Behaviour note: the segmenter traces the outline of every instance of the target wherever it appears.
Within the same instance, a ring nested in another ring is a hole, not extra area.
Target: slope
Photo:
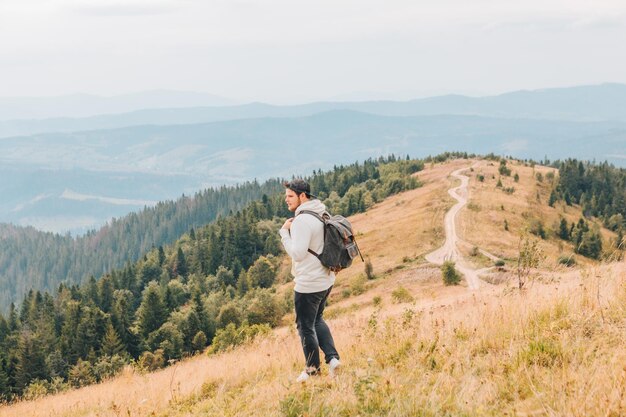
[[[621,343],[623,338],[626,264],[592,265],[556,272],[549,262],[536,271],[538,278],[524,294],[512,291],[510,285],[492,286],[469,292],[466,287],[443,287],[438,269],[424,262],[423,256],[443,244],[443,216],[453,202],[447,195],[449,173],[476,162],[463,160],[431,166],[419,174],[424,187],[392,197],[351,219],[360,232],[360,245],[373,263],[377,279],[365,283],[356,266],[341,275],[328,314],[345,364],[344,373],[334,380],[324,376],[303,387],[292,382],[302,363],[295,329],[291,325],[278,329],[270,336],[222,355],[195,357],[156,373],[143,375],[130,371],[110,382],[3,409],[7,416],[40,415],[169,415],[451,415],[599,415],[600,410],[619,415],[625,406],[625,372],[615,364],[625,363],[626,352]],[[499,235],[499,227],[491,226],[485,211],[465,210],[484,223],[482,233]],[[485,207],[511,195],[499,191],[486,201],[474,199],[477,192],[473,187],[470,202]],[[512,226],[526,221],[519,210],[509,216]],[[523,170],[516,193],[526,190]],[[547,241],[546,252],[557,244]],[[518,203],[528,209],[529,201]],[[490,161],[478,161],[488,168]]]

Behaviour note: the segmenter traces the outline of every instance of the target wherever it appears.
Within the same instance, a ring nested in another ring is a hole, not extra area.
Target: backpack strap
[[[312,215],[325,224],[325,222],[323,216],[315,212],[308,210],[303,210],[298,213],[299,214],[308,214]]]
[[[303,214],[309,214],[313,216],[319,220],[325,225],[326,224],[324,220],[323,215],[321,215],[315,212],[308,210],[301,210],[298,214],[298,215]],[[309,247],[308,252],[310,253],[317,257],[319,260],[320,258],[320,254],[318,254],[311,249]],[[326,233],[326,229],[325,227],[323,228],[324,232],[324,238],[325,240]]]

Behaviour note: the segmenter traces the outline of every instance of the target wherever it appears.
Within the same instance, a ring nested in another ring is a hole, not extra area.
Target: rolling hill
[[[626,357],[623,340],[626,265],[623,261],[599,263],[576,255],[577,265],[568,268],[557,260],[561,254],[571,254],[572,246],[553,235],[552,222],[562,216],[575,220],[582,215],[580,207],[546,203],[550,192],[545,182],[552,169],[510,161],[507,166],[520,177],[518,182],[507,176],[502,187],[497,187],[495,177],[499,166],[491,160],[458,160],[430,165],[416,175],[423,186],[388,198],[363,213],[351,217],[361,248],[374,267],[375,279],[367,280],[358,264],[340,274],[326,316],[334,332],[344,367],[336,379],[323,375],[303,385],[292,383],[302,364],[299,342],[289,314],[283,318],[283,327],[224,353],[196,356],[154,373],[142,374],[128,367],[120,376],[104,383],[1,408],[5,416],[145,415],[170,416],[196,415],[283,416],[314,415],[432,415],[620,415],[626,396],[623,365]],[[446,191],[459,183],[448,175],[460,169],[469,180],[467,205],[458,214],[459,251],[470,267],[480,269],[493,264],[472,247],[495,254],[505,262],[503,267],[482,272],[479,288],[471,291],[467,285],[443,286],[440,269],[423,258],[444,242],[443,216],[455,202]],[[518,237],[537,217],[543,220],[549,232],[545,239],[536,238],[546,258],[532,271],[525,291],[518,291],[515,276]],[[277,286],[277,298],[288,296],[293,285],[288,281]],[[607,240],[614,238],[613,232],[601,230]],[[515,186],[513,193],[503,190]]]

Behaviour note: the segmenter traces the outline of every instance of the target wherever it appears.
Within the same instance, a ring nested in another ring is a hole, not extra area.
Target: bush
[[[530,224],[529,227],[529,232],[536,236],[540,237],[541,239],[545,239],[546,237],[546,232],[542,221],[537,219],[533,219]]]
[[[147,342],[151,349],[158,349],[163,351],[165,359],[176,359],[182,357],[183,344],[184,344],[182,332],[178,329],[176,325],[170,322],[166,322],[156,331],[150,333]]]
[[[202,331],[198,331],[194,337],[192,341],[192,348],[197,352],[202,350],[206,347],[207,343],[207,338],[204,332]]]
[[[137,363],[137,367],[142,371],[147,372],[151,372],[164,367],[165,363],[164,353],[162,349],[157,349],[154,353],[147,351],[143,352],[139,359]]]
[[[497,267],[504,267],[505,265],[505,261],[501,259],[499,259],[495,261],[494,265]]]
[[[442,271],[443,281],[445,285],[458,285],[461,280],[461,276],[458,272],[455,267],[455,263],[452,261],[445,261],[442,267]]]
[[[268,288],[272,286],[276,277],[276,272],[274,266],[268,258],[260,256],[248,270],[247,274],[250,285],[252,287]]]
[[[218,327],[225,328],[227,325],[232,323],[238,326],[242,323],[243,319],[243,315],[240,308],[236,303],[231,301],[220,308],[217,318]]]
[[[247,319],[249,324],[260,324],[265,323],[273,327],[278,325],[285,311],[282,307],[274,294],[268,289],[261,289],[251,293],[250,292],[247,302],[248,306],[246,310]]]
[[[599,259],[602,252],[602,237],[598,229],[595,228],[583,233],[580,243],[576,249],[576,252],[580,254],[589,258],[595,259]]]
[[[366,279],[364,275],[360,274],[356,276],[351,280],[351,293],[354,295],[359,295],[365,292],[365,285]]]
[[[406,288],[400,286],[400,287],[396,288],[392,293],[392,298],[395,303],[403,303],[410,302],[414,301],[414,298]]]
[[[216,334],[210,347],[208,353],[212,354],[225,351],[233,347],[241,345],[250,342],[260,335],[268,334],[271,330],[270,326],[266,324],[261,324],[249,325],[245,320],[241,326],[237,327],[231,322],[226,328],[217,330]]]
[[[560,256],[557,261],[560,264],[569,267],[576,265],[576,261],[574,256],[573,254],[568,256],[564,255]]]
[[[28,401],[43,397],[48,394],[48,384],[44,381],[39,379],[35,379],[26,387],[23,393],[23,399]]]
[[[92,384],[96,382],[96,379],[90,362],[79,359],[77,363],[70,369],[69,374],[69,381],[73,387],[80,387]]]
[[[126,363],[125,358],[117,354],[111,356],[106,356],[102,357],[97,361],[93,367],[93,371],[98,381],[101,381],[106,379],[111,378],[118,374],[123,368]]]

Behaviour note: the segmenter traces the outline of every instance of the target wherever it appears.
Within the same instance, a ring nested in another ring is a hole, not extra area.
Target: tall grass
[[[578,285],[559,290],[554,286],[537,285],[525,292],[513,291],[496,296],[467,297],[434,310],[385,315],[380,309],[358,319],[346,320],[341,327],[345,372],[335,379],[323,376],[303,385],[285,383],[267,397],[254,399],[260,406],[250,407],[247,403],[256,390],[249,381],[197,403],[188,410],[208,412],[207,404],[219,401],[222,415],[344,416],[569,416],[626,416],[626,280],[615,273],[605,274],[604,269],[585,271]],[[253,386],[272,384],[285,377],[271,371]]]

